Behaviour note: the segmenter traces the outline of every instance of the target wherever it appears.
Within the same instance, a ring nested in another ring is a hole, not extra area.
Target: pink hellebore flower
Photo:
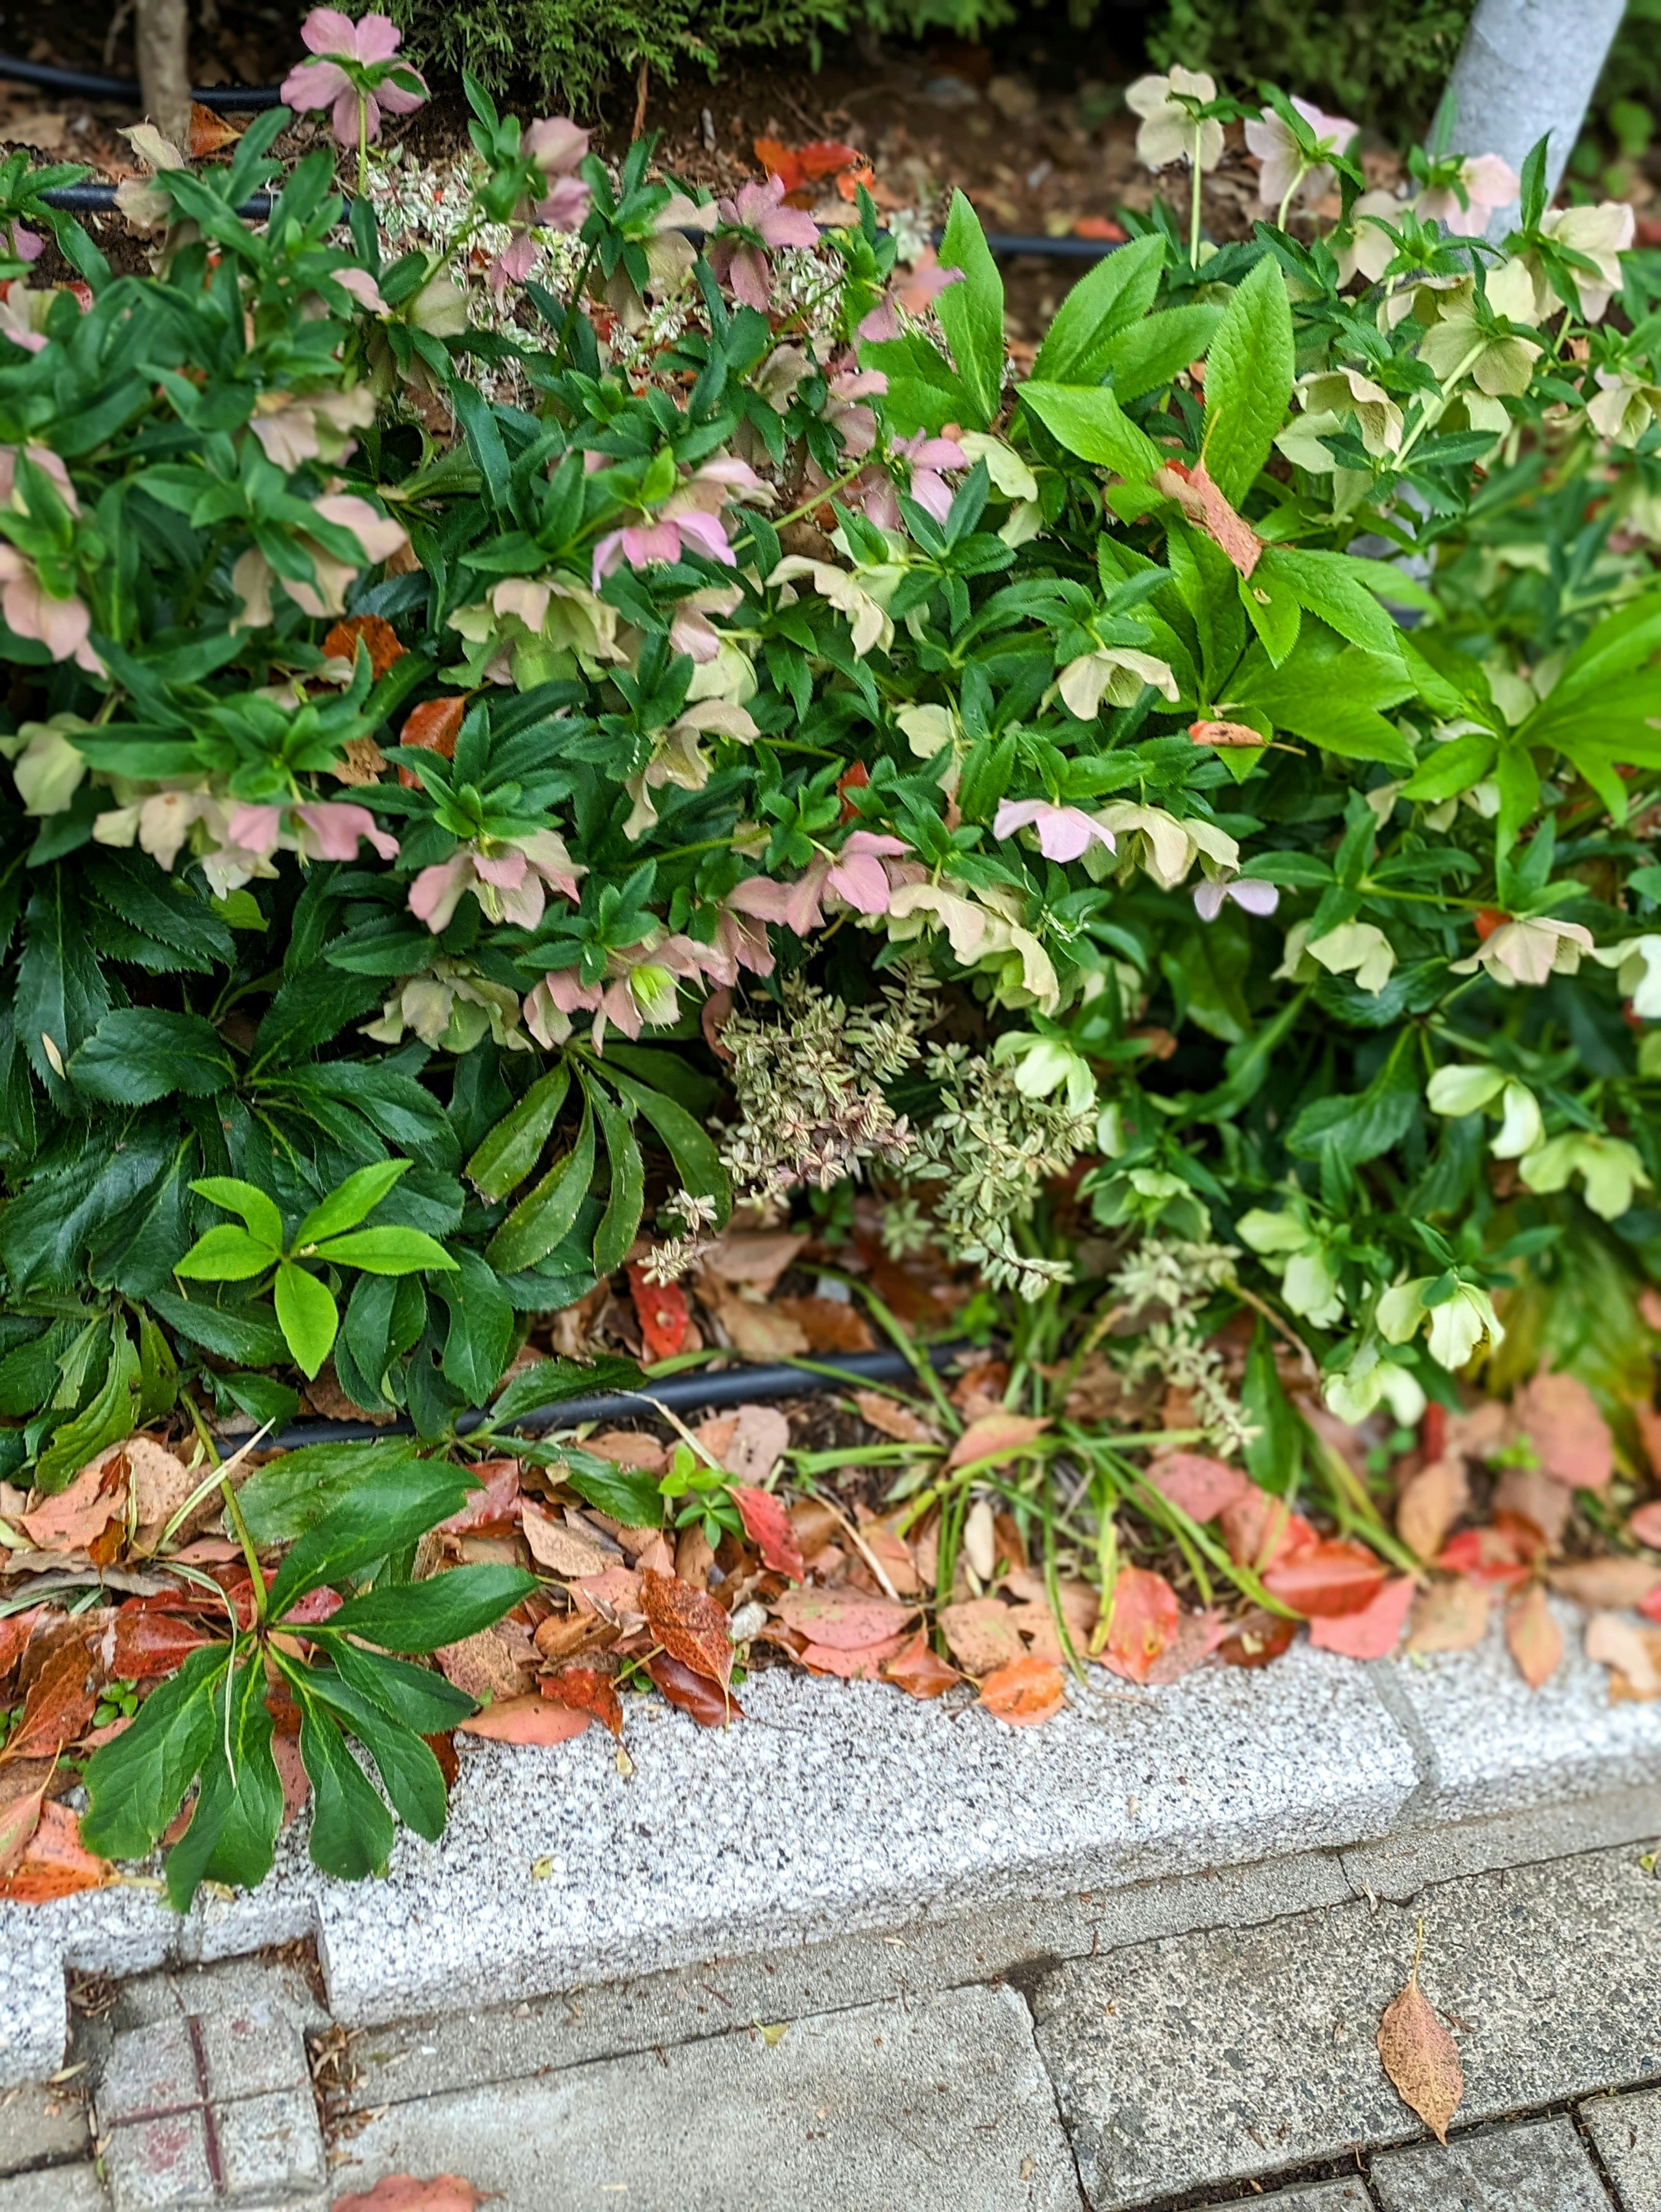
[[[15,222],[9,226],[7,234],[9,251],[25,264],[31,264],[39,258],[44,249],[44,240],[20,222]]]
[[[857,912],[875,916],[888,913],[893,891],[916,871],[897,864],[910,849],[904,841],[881,833],[855,830],[835,854],[820,854],[797,881],[784,884],[758,875],[739,884],[727,898],[727,908],[739,915],[785,927],[803,939],[824,925],[823,901],[827,894]]]
[[[338,143],[348,149],[358,144],[360,100],[363,106],[363,131],[369,140],[378,137],[382,109],[395,115],[413,112],[429,96],[423,77],[407,63],[398,64],[398,72],[414,79],[420,90],[396,83],[393,72],[378,65],[392,64],[401,44],[401,33],[386,15],[371,12],[356,23],[337,9],[313,8],[302,24],[301,35],[310,52],[322,58],[297,64],[283,82],[280,96],[292,108],[303,111],[332,107],[332,131]]]
[[[1202,919],[1208,922],[1216,919],[1226,900],[1231,900],[1249,914],[1265,917],[1278,909],[1279,888],[1261,880],[1226,876],[1198,884],[1192,893],[1195,907]]]
[[[695,471],[649,519],[604,534],[593,548],[591,586],[597,592],[604,578],[623,561],[633,568],[679,559],[686,546],[730,568],[738,566],[719,511],[740,493],[747,492],[761,500],[770,496],[770,489],[742,459],[727,455],[706,463]]]
[[[294,850],[305,859],[349,860],[356,857],[360,839],[367,839],[383,860],[392,860],[399,852],[398,839],[381,829],[368,808],[348,803],[321,801],[288,805],[244,805],[232,816],[226,830],[228,842],[248,854],[266,857],[278,849]]]
[[[738,236],[719,236],[707,249],[707,257],[719,280],[728,284],[737,299],[764,313],[770,305],[771,270],[766,251],[785,247],[810,247],[818,242],[818,230],[810,213],[782,205],[785,189],[783,179],[773,173],[763,183],[745,182],[733,198],[717,200],[717,207],[723,222],[736,230]]]
[[[840,434],[844,453],[857,459],[871,453],[876,442],[877,425],[874,412],[862,402],[887,393],[889,378],[880,371],[861,371],[850,364],[837,369],[827,381],[828,401],[823,418]]]
[[[8,626],[19,635],[43,643],[56,661],[72,659],[89,673],[103,673],[102,667],[88,644],[91,620],[88,608],[76,594],[58,597],[45,589],[31,557],[0,538],[0,602]],[[79,515],[79,503],[63,459],[46,447],[31,446],[22,449],[27,459],[50,479],[58,496],[72,515]],[[0,447],[0,507],[23,514],[28,511],[16,478],[17,448]]]
[[[447,861],[422,869],[410,889],[408,908],[435,934],[448,926],[464,894],[472,893],[491,921],[505,921],[525,928],[534,928],[542,918],[550,888],[574,901],[580,896],[577,876],[584,871],[574,866],[562,840],[552,831],[538,831],[488,856],[472,845],[460,848]]]
[[[824,877],[825,889],[846,905],[862,914],[879,915],[887,913],[894,884],[891,873],[883,863],[905,854],[910,849],[903,839],[857,829],[846,837]]]
[[[523,281],[534,265],[536,246],[529,234],[531,225],[568,233],[580,228],[587,213],[592,193],[587,182],[574,173],[588,151],[590,134],[566,118],[551,118],[533,122],[525,137],[523,151],[549,182],[549,189],[539,199],[522,198],[514,209],[512,219],[516,233],[508,245],[491,260],[486,275],[493,289],[501,291],[508,281]]]
[[[1259,197],[1269,208],[1276,210],[1295,188],[1300,199],[1314,203],[1323,196],[1334,181],[1331,167],[1323,163],[1305,169],[1305,156],[1292,131],[1280,114],[1271,110],[1244,124],[1245,145],[1260,161]],[[1311,129],[1323,151],[1345,152],[1357,134],[1359,125],[1348,118],[1325,113],[1312,103],[1293,95],[1289,104]]]
[[[1457,192],[1451,185],[1427,188],[1417,198],[1415,210],[1422,220],[1445,223],[1463,234],[1482,234],[1494,212],[1518,198],[1521,187],[1518,173],[1500,156],[1492,153],[1464,160],[1458,176],[1469,205],[1462,209]]]
[[[942,291],[964,277],[963,270],[941,268],[932,246],[927,246],[909,272],[896,276],[885,295],[861,322],[855,334],[861,342],[879,342],[900,336],[903,326],[897,309],[903,309],[914,318],[921,318]]]
[[[914,501],[935,520],[944,524],[950,512],[952,494],[941,472],[967,469],[970,460],[955,437],[946,434],[931,438],[920,432],[910,439],[895,441],[893,453],[909,461],[910,468],[910,495]]]
[[[1036,827],[1040,852],[1047,858],[1064,864],[1080,859],[1092,840],[1102,843],[1110,854],[1116,848],[1113,834],[1079,808],[1036,799],[1001,802],[994,822],[994,836],[1002,841],[1025,827]]]
[[[631,1040],[637,1039],[643,1025],[666,1026],[678,1018],[678,980],[702,983],[709,951],[679,934],[610,952],[605,981],[584,984],[572,968],[552,970],[535,987],[524,1003],[523,1018],[532,1036],[548,1049],[571,1035],[570,1015],[582,1010],[593,1014],[592,1039],[596,1050],[601,1049],[608,1022]]]

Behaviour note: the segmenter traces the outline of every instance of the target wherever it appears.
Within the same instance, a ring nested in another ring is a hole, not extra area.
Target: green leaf
[[[1165,240],[1155,230],[1104,257],[1065,295],[1033,361],[1032,376],[1047,383],[1086,385],[1097,381],[1104,372],[1104,354],[1115,335],[1141,323],[1156,296],[1165,256]]]
[[[285,1358],[285,1345],[271,1312],[262,1306],[227,1307],[159,1289],[149,1291],[145,1303],[179,1336],[221,1358],[253,1368],[272,1365]]]
[[[94,1753],[82,1772],[88,1803],[82,1819],[82,1838],[87,1848],[111,1859],[136,1860],[148,1856],[172,1820],[219,1735],[223,1710],[216,1711],[216,1692],[228,1669],[229,1646],[217,1644],[192,1652],[179,1672],[161,1683],[144,1700],[130,1729]]]
[[[191,1189],[225,1210],[238,1214],[252,1235],[277,1252],[283,1249],[284,1235],[282,1217],[274,1201],[262,1190],[246,1181],[228,1176],[208,1176],[192,1182]]]
[[[731,1187],[716,1145],[706,1128],[675,1101],[608,1067],[606,1079],[639,1109],[665,1146],[689,1194],[715,1200],[717,1226],[724,1227],[733,1209]]]
[[[609,1355],[587,1365],[555,1358],[543,1359],[517,1373],[490,1408],[491,1425],[495,1427],[543,1408],[592,1395],[638,1391],[648,1387],[646,1376],[633,1360]]]
[[[302,1762],[313,1785],[313,1801],[310,1841],[311,1857],[321,1869],[341,1879],[354,1880],[385,1874],[396,1834],[392,1816],[347,1747],[340,1730],[313,1696],[300,1695],[301,1716],[300,1747]]]
[[[1126,404],[1166,383],[1203,355],[1214,337],[1223,314],[1220,307],[1193,306],[1157,313],[1110,340],[1103,350],[1101,365],[1120,404]]]
[[[505,1198],[533,1169],[556,1121],[570,1085],[569,1066],[563,1062],[534,1083],[511,1111],[491,1128],[471,1157],[464,1171],[485,1199],[494,1201]]]
[[[459,1510],[479,1486],[465,1472],[440,1461],[405,1462],[398,1467],[375,1470],[293,1543],[270,1589],[268,1611],[275,1620],[310,1589],[337,1583],[379,1563]],[[402,1589],[389,1594],[399,1603],[412,1595],[411,1590]]]
[[[447,1793],[437,1759],[420,1735],[394,1719],[350,1682],[323,1668],[303,1668],[283,1667],[301,1700],[317,1700],[342,1717],[373,1756],[386,1793],[399,1817],[417,1833],[435,1843],[442,1835],[447,1808]]]
[[[340,1319],[333,1296],[320,1279],[291,1261],[284,1260],[278,1266],[275,1285],[274,1304],[277,1318],[292,1356],[309,1379],[315,1378],[332,1350]]]
[[[1421,1087],[1413,1057],[1397,1046],[1366,1089],[1356,1094],[1324,1097],[1305,1107],[1287,1136],[1287,1149],[1297,1158],[1329,1159],[1348,1170],[1386,1152],[1405,1135],[1420,1105]]]
[[[111,1010],[69,1062],[69,1079],[84,1095],[110,1103],[130,1105],[148,1103],[178,1091],[191,1096],[209,1096],[233,1081],[234,1072],[230,1055],[211,1024],[198,1017],[150,1007],[132,1006]]]
[[[538,1587],[534,1577],[518,1569],[496,1565],[475,1565],[452,1569],[417,1583],[376,1589],[347,1601],[327,1624],[332,1633],[351,1636],[390,1651],[427,1654],[487,1628]]]
[[[1263,550],[1250,581],[1284,588],[1299,605],[1324,622],[1342,638],[1372,653],[1390,658],[1398,658],[1402,632],[1353,569],[1348,557],[1341,554],[1270,545]]]
[[[169,1899],[176,1911],[186,1911],[203,1879],[246,1888],[255,1888],[271,1869],[283,1808],[283,1786],[271,1749],[273,1723],[267,1703],[264,1655],[258,1654],[222,1680],[213,1699],[214,1739],[204,1766],[200,1790],[191,1824],[169,1853],[166,1871]]]
[[[1110,468],[1132,483],[1144,483],[1162,464],[1165,455],[1124,413],[1112,393],[1104,388],[1029,382],[1019,387],[1019,403],[1038,419],[1064,449],[1087,461]]]
[[[332,1264],[353,1267],[371,1273],[390,1276],[411,1274],[428,1269],[452,1272],[458,1263],[435,1239],[420,1230],[389,1224],[368,1228],[331,1237],[316,1246],[316,1256]]]
[[[242,1228],[223,1222],[207,1231],[175,1264],[174,1273],[184,1279],[210,1281],[246,1280],[266,1272],[279,1259],[279,1253]]]
[[[135,1425],[137,1395],[140,1379],[139,1360],[123,1322],[113,1325],[113,1353],[103,1372],[99,1389],[88,1407],[56,1429],[36,1462],[34,1486],[46,1494],[61,1491],[96,1454],[131,1434]]]
[[[1279,1498],[1288,1498],[1296,1492],[1302,1468],[1304,1429],[1281,1383],[1272,1335],[1261,1315],[1256,1318],[1242,1388],[1242,1406],[1256,1431],[1244,1450],[1248,1471],[1261,1488]]]
[[[498,1382],[511,1355],[514,1330],[514,1308],[490,1266],[480,1254],[464,1248],[453,1279],[437,1286],[451,1313],[442,1361],[442,1372],[471,1407],[484,1407]]]
[[[1414,687],[1402,665],[1306,631],[1291,659],[1280,668],[1250,656],[1232,687],[1231,704],[1261,709],[1275,725],[1344,757],[1380,761],[1393,768],[1409,772],[1415,764],[1411,744],[1377,709],[1409,697]]]
[[[1207,357],[1204,461],[1208,474],[1233,507],[1240,507],[1269,458],[1274,438],[1285,422],[1295,374],[1294,342],[1290,304],[1280,264],[1266,252],[1231,297]]]
[[[326,1647],[339,1675],[392,1718],[423,1736],[446,1732],[478,1710],[476,1701],[448,1682],[441,1674],[388,1656],[385,1651],[369,1651],[344,1638],[335,1638]]]
[[[487,1247],[485,1257],[499,1273],[509,1273],[534,1266],[561,1243],[571,1227],[593,1178],[596,1149],[594,1121],[587,1103],[574,1150],[557,1163],[507,1218]]]
[[[941,268],[962,270],[964,277],[939,294],[934,308],[952,349],[958,371],[973,403],[977,418],[964,427],[984,430],[999,411],[1006,355],[1004,325],[1004,287],[975,210],[965,195],[960,190],[955,192],[938,254]]]
[[[293,1542],[359,1488],[380,1484],[396,1496],[424,1479],[435,1462],[418,1457],[410,1443],[388,1440],[307,1446],[282,1454],[250,1474],[239,1491],[239,1504],[254,1541],[262,1546]]]
[[[350,1175],[304,1218],[296,1231],[292,1249],[297,1252],[355,1226],[379,1205],[413,1163],[406,1159],[392,1159],[375,1163]]]
[[[1497,741],[1487,733],[1473,732],[1455,738],[1430,750],[1402,787],[1400,795],[1412,800],[1436,803],[1464,792],[1488,775],[1494,766]]]
[[[575,1452],[563,1462],[565,1478],[587,1502],[628,1526],[645,1528],[660,1527],[665,1516],[665,1503],[655,1479],[642,1469],[618,1465]]]
[[[588,1093],[604,1135],[610,1166],[611,1185],[605,1212],[595,1232],[593,1249],[596,1275],[603,1280],[622,1265],[638,1232],[644,1204],[644,1168],[640,1149],[626,1118],[596,1084]]]

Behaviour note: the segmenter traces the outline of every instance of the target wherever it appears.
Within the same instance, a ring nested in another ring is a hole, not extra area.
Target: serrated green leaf
[[[417,1583],[374,1590],[350,1600],[330,1619],[330,1629],[393,1652],[428,1653],[470,1636],[493,1624],[538,1587],[535,1578],[517,1569],[495,1565],[478,1565],[454,1568]]]
[[[1290,303],[1280,264],[1273,254],[1265,252],[1230,299],[1207,356],[1205,430],[1202,455],[1208,472],[1231,504],[1239,508],[1269,458],[1274,440],[1285,421],[1295,374],[1294,342]]]

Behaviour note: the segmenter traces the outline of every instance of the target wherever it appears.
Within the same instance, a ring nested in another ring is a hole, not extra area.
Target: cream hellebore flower
[[[958,891],[928,883],[904,884],[894,891],[888,909],[888,934],[893,942],[910,941],[932,927],[944,930],[954,957],[965,968],[997,962],[1001,969],[997,996],[1003,1003],[1032,1003],[1044,1015],[1053,1015],[1060,1006],[1060,984],[1052,963],[1037,938],[1015,918],[993,910],[994,890],[982,893],[988,903],[979,903]],[[1018,894],[1007,900],[1018,915],[1021,907]]]
[[[1244,123],[1244,143],[1260,163],[1258,193],[1261,202],[1274,214],[1293,192],[1307,204],[1317,201],[1330,189],[1335,176],[1330,165],[1322,162],[1305,167],[1305,157],[1291,128],[1279,113],[1271,109]],[[1311,130],[1323,153],[1344,154],[1356,136],[1359,126],[1348,118],[1325,113],[1312,103],[1293,94],[1289,103]]]
[[[1661,411],[1661,387],[1628,368],[1616,371],[1602,367],[1594,373],[1598,392],[1586,404],[1587,417],[1599,434],[1618,446],[1635,447]]]
[[[1459,191],[1452,184],[1426,187],[1415,202],[1415,211],[1423,221],[1444,223],[1462,235],[1481,236],[1494,211],[1518,198],[1522,186],[1517,172],[1501,156],[1493,153],[1463,159],[1458,172],[1458,185],[1463,190],[1465,204],[1462,207]]]
[[[1450,298],[1420,343],[1420,356],[1445,386],[1451,386],[1467,374],[1488,398],[1523,395],[1529,387],[1533,368],[1545,349],[1539,342],[1515,335],[1504,336],[1484,331],[1475,323],[1474,295],[1461,291]],[[1534,283],[1525,264],[1513,258],[1488,274],[1485,294],[1490,310],[1514,323],[1532,324],[1534,318]]]
[[[1281,1277],[1283,1300],[1290,1310],[1319,1328],[1333,1328],[1342,1320],[1345,1309],[1342,1291],[1318,1233],[1294,1211],[1273,1212],[1256,1207],[1238,1218],[1236,1233],[1263,1261],[1266,1268]]]
[[[995,1042],[991,1057],[996,1065],[1015,1061],[1014,1083],[1019,1095],[1034,1098],[1046,1097],[1065,1085],[1067,1110],[1076,1115],[1090,1112],[1096,1105],[1096,1083],[1086,1060],[1062,1038],[1041,1037],[1031,1032],[1015,1030],[1004,1032]]]
[[[378,514],[367,500],[352,494],[331,494],[313,501],[313,510],[321,520],[349,532],[360,547],[360,559],[354,563],[327,551],[316,541],[302,534],[296,541],[313,562],[314,577],[311,581],[277,576],[257,547],[251,547],[234,562],[231,587],[243,604],[235,628],[263,628],[273,621],[271,592],[274,583],[306,613],[314,617],[338,616],[344,611],[346,590],[363,568],[384,562],[410,546],[403,526]]]
[[[1180,821],[1164,810],[1129,801],[1115,801],[1098,810],[1094,820],[1116,840],[1128,837],[1127,859],[1142,868],[1161,889],[1174,890],[1185,878],[1197,856],[1202,854],[1226,870],[1238,867],[1238,842],[1214,824],[1194,816]],[[1092,848],[1086,860],[1097,858]]]
[[[798,555],[784,556],[765,580],[770,587],[788,583],[796,577],[810,578],[816,591],[849,620],[855,657],[862,658],[874,647],[887,653],[893,642],[893,624],[881,602],[858,576],[831,563]],[[867,580],[876,572],[866,572]]]
[[[1383,225],[1397,223],[1404,209],[1393,192],[1376,188],[1361,194],[1352,207],[1348,229],[1330,234],[1327,240],[1337,263],[1341,289],[1360,273],[1368,284],[1378,282],[1396,252],[1396,242]]]
[[[351,433],[373,422],[376,410],[375,395],[365,386],[352,389],[300,396],[283,390],[264,390],[256,398],[251,429],[270,462],[290,471],[315,459],[335,466],[350,456],[356,442]]]
[[[1631,1002],[1631,1012],[1642,1020],[1661,1020],[1661,934],[1651,933],[1611,945],[1593,949],[1591,957],[1603,966],[1616,969],[1617,988]]]
[[[587,871],[572,860],[562,839],[552,830],[536,830],[517,838],[492,840],[490,853],[475,845],[462,845],[448,860],[421,869],[409,889],[408,908],[435,934],[447,927],[464,895],[472,894],[490,919],[533,930],[542,918],[550,889],[575,902],[581,896],[577,878]]]
[[[0,754],[14,760],[13,778],[27,816],[44,818],[67,808],[87,774],[86,761],[71,740],[70,732],[88,730],[93,726],[76,714],[59,714],[45,721],[26,721],[14,736],[0,737]]]
[[[1171,703],[1180,696],[1177,680],[1169,665],[1153,654],[1122,647],[1104,646],[1069,663],[1058,678],[1057,690],[1068,710],[1082,721],[1096,718],[1104,696],[1113,707],[1134,706],[1146,686],[1153,685]]]
[[[597,674],[603,665],[625,660],[628,657],[618,642],[618,611],[599,598],[588,586],[568,575],[555,573],[538,579],[505,577],[492,586],[488,599],[491,611],[512,637],[514,624],[520,625],[526,639],[535,639],[551,652],[570,651],[590,674]],[[451,626],[463,629],[458,616],[451,617]]]
[[[1485,1340],[1492,1348],[1502,1342],[1505,1334],[1486,1290],[1457,1281],[1450,1294],[1433,1305],[1426,1304],[1425,1292],[1441,1279],[1427,1276],[1396,1285],[1384,1293],[1377,1307],[1376,1320],[1379,1332],[1391,1345],[1405,1344],[1426,1329],[1432,1356],[1450,1372],[1463,1369]]]
[[[533,1048],[520,1027],[520,1005],[516,994],[508,988],[487,980],[465,962],[441,957],[424,973],[399,983],[385,1004],[380,1019],[363,1026],[362,1033],[376,1041],[396,1045],[407,1028],[428,1044],[461,1055],[473,1049],[488,1032],[501,1048],[526,1051]]]
[[[1329,1378],[1323,1393],[1329,1410],[1353,1426],[1366,1419],[1382,1403],[1388,1403],[1396,1421],[1402,1426],[1415,1426],[1424,1413],[1427,1401],[1423,1388],[1410,1370],[1384,1358],[1377,1340],[1370,1337],[1357,1351],[1345,1370]]]
[[[1512,920],[1500,925],[1467,959],[1451,963],[1451,973],[1474,974],[1482,967],[1494,982],[1508,989],[1519,983],[1539,987],[1555,972],[1572,975],[1577,972],[1581,955],[1594,951],[1592,937],[1585,927],[1547,917]]]
[[[1488,1109],[1498,1101],[1503,1116],[1501,1127],[1490,1149],[1495,1158],[1518,1158],[1539,1146],[1544,1138],[1543,1122],[1537,1100],[1527,1086],[1493,1066],[1450,1064],[1437,1069],[1431,1077],[1427,1095],[1432,1110],[1445,1116],[1461,1117]]]
[[[1603,1218],[1613,1221],[1629,1209],[1636,1189],[1652,1187],[1637,1149],[1626,1141],[1596,1132],[1571,1131],[1548,1140],[1521,1159],[1518,1170],[1525,1186],[1540,1195],[1564,1191],[1573,1176],[1580,1176],[1585,1204]]]
[[[1599,322],[1622,281],[1620,256],[1634,245],[1636,216],[1634,208],[1627,202],[1606,201],[1596,205],[1550,210],[1542,216],[1539,227],[1542,234],[1561,246],[1596,264],[1596,276],[1579,269],[1569,271],[1579,294],[1582,317],[1588,322]],[[1540,321],[1560,311],[1564,304],[1548,282],[1538,255],[1524,257],[1536,287],[1534,320]]]
[[[1353,423],[1366,452],[1378,459],[1399,452],[1403,439],[1403,410],[1381,386],[1354,368],[1342,368],[1305,375],[1294,389],[1305,414],[1276,435],[1275,445],[1293,462],[1314,472],[1332,472],[1339,465],[1320,441]]]
[[[712,698],[689,703],[679,718],[657,738],[653,755],[642,769],[623,780],[633,803],[624,826],[624,836],[632,842],[660,818],[653,793],[669,786],[693,793],[707,787],[712,765],[702,748],[701,739],[710,732],[749,744],[760,733],[752,718],[743,707],[727,700]]]
[[[1396,965],[1396,952],[1382,932],[1373,925],[1357,921],[1344,923],[1312,941],[1309,935],[1311,924],[1306,921],[1294,923],[1287,932],[1282,962],[1275,973],[1275,980],[1308,980],[1308,970],[1299,973],[1305,958],[1311,959],[1332,975],[1353,973],[1358,988],[1373,995],[1382,989]]]
[[[1126,105],[1141,119],[1136,134],[1137,157],[1151,169],[1158,170],[1181,160],[1196,161],[1201,171],[1210,171],[1220,164],[1226,149],[1222,123],[1213,118],[1197,124],[1172,94],[1184,95],[1203,105],[1217,98],[1216,81],[1208,73],[1190,71],[1177,65],[1166,73],[1151,73],[1135,81],[1125,91]]]

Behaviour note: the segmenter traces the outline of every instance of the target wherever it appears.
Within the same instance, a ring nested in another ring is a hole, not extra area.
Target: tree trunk
[[[1579,134],[1597,80],[1623,13],[1622,0],[1478,0],[1449,84],[1457,106],[1452,149],[1471,155],[1496,152],[1518,171],[1533,144],[1548,133],[1548,194],[1555,193]],[[1488,231],[1490,238],[1502,238],[1518,219],[1515,203],[1496,212]]]
[[[136,0],[136,34],[140,87],[146,113],[162,135],[188,155],[191,106],[188,47],[187,0]]]

